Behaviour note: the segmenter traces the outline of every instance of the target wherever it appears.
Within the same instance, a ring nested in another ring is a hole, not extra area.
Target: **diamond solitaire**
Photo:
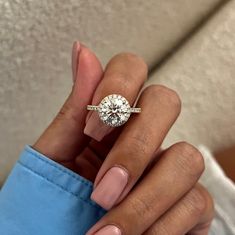
[[[98,114],[100,118],[105,124],[113,127],[117,127],[123,125],[129,118],[132,112],[133,113],[139,113],[141,112],[141,108],[131,108],[127,100],[127,99],[120,95],[116,94],[111,94],[102,99],[102,100],[98,106],[92,105],[87,105],[87,110],[91,110],[98,111]]]

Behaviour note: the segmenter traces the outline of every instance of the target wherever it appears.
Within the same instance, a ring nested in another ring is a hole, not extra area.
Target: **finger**
[[[112,230],[107,234],[140,235],[145,231],[189,191],[191,190],[198,180],[204,169],[204,162],[201,153],[194,147],[186,143],[179,143],[174,145],[169,149],[165,153],[158,162],[147,175],[128,195],[126,199],[107,213],[86,235],[97,234],[106,234],[101,230]],[[106,228],[106,226],[114,225],[111,227]],[[117,231],[120,233],[115,233],[112,231]]]
[[[74,162],[67,163],[65,166],[73,171],[78,173],[85,178],[89,179],[92,182],[94,182],[97,174],[102,164],[105,157],[108,153],[110,150],[112,144],[112,140],[112,139],[116,138],[115,135],[117,134],[115,131],[111,133],[113,135],[108,135],[108,136],[111,140],[111,142],[108,138],[106,142],[110,144],[110,146],[102,145],[100,145],[100,142],[97,142],[92,139],[88,145],[84,150],[75,160],[76,165]],[[142,175],[139,180],[147,174],[150,170],[153,165],[157,162],[161,155],[162,149],[158,149],[154,152],[152,160],[147,167]],[[119,131],[121,129],[115,129]]]
[[[129,102],[131,106],[136,99],[139,92],[144,83],[147,78],[147,66],[143,60],[135,55],[128,53],[123,53],[117,55],[111,59],[106,68],[104,74],[103,78],[96,90],[92,102],[93,105],[98,105],[101,100],[106,96],[112,94],[119,94],[125,97]],[[97,140],[98,141],[102,141],[103,137],[110,133],[114,128],[111,127],[103,123],[100,119],[96,111],[90,111],[87,117],[86,125],[84,131],[85,134]]]
[[[204,235],[208,234],[208,232],[214,213],[213,201],[209,193],[200,185],[198,183],[195,187],[170,209],[145,232],[144,235],[156,235],[154,234],[163,235],[169,235],[167,234],[175,235],[190,234]]]
[[[142,112],[136,115],[132,115],[130,119],[112,148],[99,171],[95,181],[95,188],[91,196],[91,198],[104,208],[109,209],[125,197],[137,181],[151,161],[154,153],[160,146],[167,133],[179,114],[180,110],[180,101],[178,95],[173,91],[165,87],[156,85],[153,85],[146,88],[141,95],[137,105],[142,108]]]
[[[75,82],[71,93],[63,106],[53,121],[34,145],[33,147],[44,154],[59,162],[69,161],[80,153],[89,140],[84,134],[83,131],[85,124],[85,118],[87,114],[86,106],[91,102],[94,92],[103,75],[103,71],[100,63],[95,54],[86,47],[77,43],[73,47],[72,65],[73,69],[73,79]]]

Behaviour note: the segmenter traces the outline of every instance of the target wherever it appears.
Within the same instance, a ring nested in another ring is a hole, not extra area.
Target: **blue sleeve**
[[[0,235],[84,235],[88,229],[107,212],[90,200],[90,196],[93,186],[91,182],[50,159],[36,151],[29,146],[26,146],[0,192]]]

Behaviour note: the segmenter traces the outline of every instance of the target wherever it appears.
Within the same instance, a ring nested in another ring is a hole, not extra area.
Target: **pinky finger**
[[[156,235],[154,234],[163,235],[169,235],[167,234],[176,235],[180,235],[184,234],[193,235],[208,235],[211,222],[213,218],[214,214],[214,210],[213,201],[210,195],[201,185],[198,184],[188,193],[176,204],[170,209],[151,226],[143,235]]]

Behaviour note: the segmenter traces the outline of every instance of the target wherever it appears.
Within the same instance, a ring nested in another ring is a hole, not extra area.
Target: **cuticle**
[[[121,164],[115,164],[115,165],[110,168],[110,169],[114,167],[118,167],[125,171],[128,177],[127,182],[128,184],[131,177],[129,170]]]
[[[120,235],[123,235],[123,232],[121,231],[123,231],[121,227],[121,226],[118,225],[114,223],[111,223],[107,224],[103,226],[94,232],[92,235],[96,235],[94,234],[98,232],[107,226],[113,226],[119,229],[120,233]]]
[[[131,179],[129,172],[123,165],[119,164],[116,164],[107,169],[100,179],[97,183],[96,185],[97,185],[101,182],[104,177],[108,172],[108,171],[114,167],[118,167],[125,171],[126,172],[128,177],[127,180],[127,185],[129,182],[130,177]]]

